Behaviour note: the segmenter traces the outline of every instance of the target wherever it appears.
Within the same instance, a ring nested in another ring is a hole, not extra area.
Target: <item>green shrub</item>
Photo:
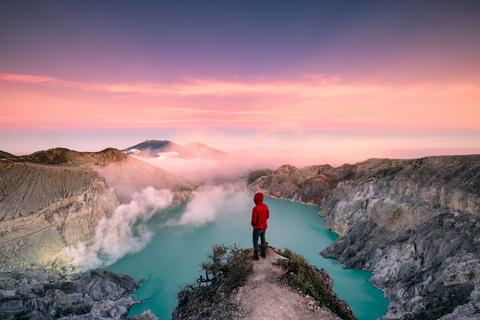
[[[253,270],[253,264],[249,257],[249,250],[240,248],[235,244],[232,246],[221,245],[213,245],[212,252],[207,256],[208,260],[200,264],[201,268],[205,271],[206,280],[201,276],[197,282],[202,283],[216,283],[222,280],[229,291],[245,283],[248,276]]]

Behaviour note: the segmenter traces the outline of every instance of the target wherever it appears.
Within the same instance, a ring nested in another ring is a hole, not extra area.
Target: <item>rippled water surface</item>
[[[253,204],[253,195],[238,194],[234,195],[217,196],[213,199],[215,206],[199,203],[193,210],[185,204],[177,205],[157,214],[149,221],[148,226],[155,234],[147,246],[140,252],[126,256],[107,269],[120,273],[130,274],[135,280],[148,279],[133,295],[136,300],[149,299],[133,307],[130,316],[138,314],[150,308],[162,320],[171,319],[171,314],[176,305],[176,294],[184,284],[194,283],[201,271],[199,264],[206,259],[206,255],[210,252],[213,244],[236,244],[246,248],[252,246],[250,220],[251,211]],[[367,281],[372,275],[367,272],[349,269],[342,269],[342,265],[334,264],[335,260],[328,260],[321,257],[318,253],[339,237],[332,232],[324,229],[324,219],[318,216],[319,207],[296,203],[291,201],[266,198],[265,202],[269,207],[271,212],[266,237],[270,245],[281,249],[288,248],[304,256],[310,263],[327,270],[334,281],[334,290],[341,298],[349,303],[356,317],[361,320],[380,318],[386,311],[389,303],[382,292]],[[185,219],[191,223],[170,223],[179,220],[185,213],[201,215],[198,219]]]

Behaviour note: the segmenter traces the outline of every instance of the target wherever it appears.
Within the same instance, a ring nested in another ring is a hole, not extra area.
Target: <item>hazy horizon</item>
[[[270,148],[265,157],[292,159],[301,165],[328,163],[335,166],[376,158],[415,158],[424,156],[480,153],[480,2],[470,0],[448,1],[305,1],[301,3],[286,1],[186,1],[178,2],[156,1],[50,1],[0,1],[0,150],[19,155],[61,146],[78,151],[97,151],[110,147],[124,149],[146,140],[169,140],[181,145],[196,141],[226,152]]]

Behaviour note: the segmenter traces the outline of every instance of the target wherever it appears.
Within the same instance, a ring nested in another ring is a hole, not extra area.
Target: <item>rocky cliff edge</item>
[[[336,168],[329,166],[312,166],[299,169],[286,164],[273,172],[267,172],[247,187],[250,192],[263,192],[267,195],[308,203],[318,204],[321,208],[320,215],[326,219],[326,227],[342,236],[322,252],[323,256],[337,259],[348,267],[367,270],[375,274],[371,281],[383,290],[391,302],[387,313],[382,319],[478,319],[480,312],[480,204],[480,155],[463,156],[445,156],[406,160],[388,159],[372,159],[353,165],[346,165]]]

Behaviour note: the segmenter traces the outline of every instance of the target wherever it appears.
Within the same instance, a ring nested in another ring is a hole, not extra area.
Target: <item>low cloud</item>
[[[250,157],[233,156],[228,158],[222,159],[214,157],[210,159],[198,158],[184,158],[178,157],[178,153],[174,152],[159,153],[155,158],[141,156],[134,153],[131,155],[138,159],[162,169],[187,179],[201,183],[212,184],[231,180],[232,178],[241,177],[246,175],[254,170],[267,168],[272,169],[276,168],[270,160]]]

